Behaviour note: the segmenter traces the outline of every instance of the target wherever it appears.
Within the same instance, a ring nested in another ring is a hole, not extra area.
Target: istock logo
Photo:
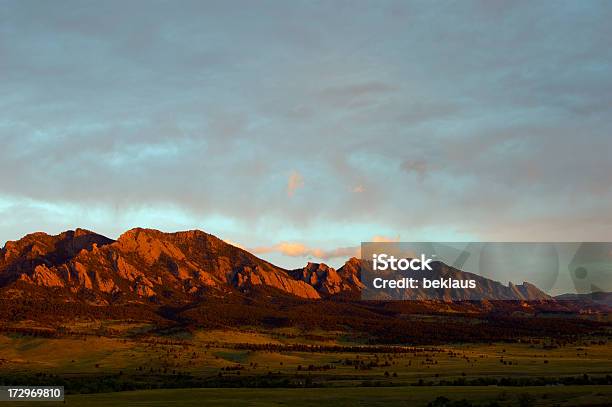
[[[429,265],[433,260],[425,256],[425,254],[421,254],[421,258],[414,258],[410,259],[406,258],[397,258],[391,255],[385,254],[372,254],[373,262],[373,270],[377,271],[394,270],[392,271],[421,270],[432,270],[431,266]]]

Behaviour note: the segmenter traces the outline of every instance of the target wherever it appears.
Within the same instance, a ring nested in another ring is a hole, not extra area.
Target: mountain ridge
[[[357,295],[365,287],[361,278],[361,261],[353,257],[337,270],[323,263],[309,263],[303,268],[288,270],[261,259],[249,252],[201,230],[192,230],[167,233],[155,229],[135,228],[126,231],[115,240],[85,229],[78,228],[54,235],[38,232],[29,234],[16,241],[8,241],[0,251],[0,291],[11,292],[13,296],[23,294],[29,284],[62,292],[66,299],[81,296],[99,304],[131,301],[186,302],[213,291],[222,294],[237,290],[246,292],[256,287],[270,287],[290,295],[306,299],[318,299],[342,295]],[[492,293],[498,292],[499,299],[530,300],[549,300],[553,299],[531,284],[507,285],[480,277]],[[445,266],[445,272],[461,277],[465,272]],[[447,299],[443,294],[440,299]]]

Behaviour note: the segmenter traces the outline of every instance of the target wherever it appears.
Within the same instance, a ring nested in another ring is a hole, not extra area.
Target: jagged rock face
[[[16,242],[8,242],[0,254],[0,287],[18,281],[52,288],[64,288],[74,293],[88,291],[107,296],[110,300],[123,297],[154,298],[160,299],[166,297],[181,298],[198,294],[207,289],[228,290],[232,288],[246,289],[258,285],[266,285],[302,298],[321,298],[317,290],[307,283],[295,279],[285,271],[215,237],[200,231],[168,233],[145,229],[132,229],[115,241],[85,230],[69,231],[57,236],[51,236],[41,233],[29,235]]]
[[[329,295],[336,294],[345,291],[349,291],[364,287],[359,280],[358,268],[353,268],[353,264],[348,265],[350,261],[338,271],[324,264],[316,263],[309,263],[302,269],[293,270],[291,274],[296,278],[307,283],[315,288],[318,292]]]
[[[222,293],[235,289],[245,291],[258,286],[273,287],[288,294],[312,300],[343,293],[358,294],[364,287],[361,278],[361,261],[353,257],[337,270],[324,264],[308,263],[305,268],[288,271],[260,259],[248,252],[201,231],[165,233],[155,230],[137,228],[126,232],[115,241],[89,231],[79,229],[52,236],[42,233],[30,234],[15,242],[9,242],[0,251],[0,288],[20,284],[30,284],[64,291],[70,295],[86,293],[102,302],[126,301],[150,299],[161,302],[168,300],[187,301],[212,290]],[[536,287],[528,283],[507,286],[472,274],[481,289],[487,293],[483,298],[524,300],[551,299]],[[465,273],[440,263],[437,268],[438,275],[461,278]],[[440,300],[473,299],[458,291],[440,293]],[[411,290],[405,290],[406,299],[429,299],[432,294]]]
[[[347,284],[357,290],[360,290],[364,288],[364,284],[362,283],[360,274],[361,270],[361,261],[355,257],[351,257],[338,271],[338,273],[342,279]]]
[[[64,287],[65,283],[62,273],[58,273],[58,267],[63,266],[82,252],[87,252],[98,246],[108,245],[114,241],[105,237],[83,229],[78,229],[74,231],[68,231],[56,236],[52,236],[42,233],[34,233],[26,236],[18,241],[11,241],[6,243],[5,247],[0,250],[0,286],[15,280],[28,281],[39,285],[53,287]]]
[[[240,287],[264,285],[280,289],[289,293],[301,297],[315,299],[321,297],[315,288],[305,282],[294,279],[284,273],[280,273],[271,268],[266,269],[258,265],[254,267],[245,266],[235,274],[235,284]]]

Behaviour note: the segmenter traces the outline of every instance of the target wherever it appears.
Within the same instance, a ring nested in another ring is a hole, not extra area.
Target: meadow
[[[612,398],[612,351],[607,338],[594,336],[561,340],[531,338],[510,343],[449,344],[442,346],[404,346],[370,345],[355,341],[342,331],[302,331],[295,328],[266,329],[251,327],[205,330],[157,332],[152,325],[119,321],[74,323],[63,328],[61,336],[47,337],[7,332],[0,334],[0,376],[5,384],[62,384],[66,386],[68,403],[78,405],[167,405],[179,399],[182,405],[195,404],[205,400],[207,405],[425,405],[439,398],[439,406],[465,399],[476,405],[609,405]]]

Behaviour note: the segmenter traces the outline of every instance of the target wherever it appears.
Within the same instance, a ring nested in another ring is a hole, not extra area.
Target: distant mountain
[[[612,308],[612,292],[592,292],[594,293],[583,294],[579,294],[571,293],[559,295],[554,297],[557,301],[564,302],[574,302],[596,304],[604,305]]]
[[[99,304],[153,301],[160,303],[184,303],[211,293],[218,295],[234,291],[248,292],[257,288],[271,288],[296,297],[311,299],[347,295],[357,296],[364,288],[361,276],[361,262],[353,257],[337,270],[324,264],[308,263],[303,269],[287,270],[263,260],[214,236],[198,230],[170,233],[164,233],[156,230],[136,228],[125,232],[115,241],[90,231],[79,229],[52,236],[42,233],[33,233],[17,241],[8,242],[0,251],[0,293],[3,297],[20,298],[29,296],[28,287],[34,286],[52,290],[55,296],[67,300],[81,299]],[[494,300],[550,300],[550,297],[529,283],[505,286],[497,282],[452,268],[440,263],[435,270],[442,275],[451,275],[457,278],[475,278],[479,280],[480,297]],[[423,293],[413,292],[414,299],[422,299]],[[442,292],[438,299],[447,300],[457,296],[448,297]]]
[[[474,280],[476,288],[471,289],[457,288],[425,288],[421,287],[409,289],[377,289],[367,288],[363,294],[365,299],[388,300],[411,300],[468,301],[497,300],[546,301],[553,299],[531,283],[514,284],[510,281],[508,286],[496,281],[472,273],[459,270],[439,261],[435,261],[431,263],[432,270],[420,271],[409,270],[401,272],[377,272],[370,274],[371,267],[365,268],[366,272],[361,275],[363,281],[371,281],[373,277],[386,277],[394,279],[403,277],[415,279],[421,281],[425,278],[432,280]],[[373,284],[365,284],[370,288]]]

